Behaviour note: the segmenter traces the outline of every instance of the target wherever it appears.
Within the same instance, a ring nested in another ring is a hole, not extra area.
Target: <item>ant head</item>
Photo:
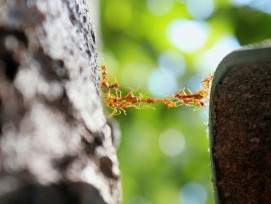
[[[116,84],[113,84],[113,87],[114,89],[118,89],[119,87],[118,83],[114,83]]]
[[[101,84],[101,88],[105,88],[104,89],[109,87],[109,86],[108,82],[102,82]]]
[[[198,103],[201,108],[202,106],[202,108],[206,106],[206,105],[203,101],[199,101]]]

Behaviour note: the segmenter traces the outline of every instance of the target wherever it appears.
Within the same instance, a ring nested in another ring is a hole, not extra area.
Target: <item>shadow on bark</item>
[[[49,204],[47,203],[54,204],[85,204],[90,203],[87,201],[91,201],[91,204],[105,204],[105,203],[98,190],[94,186],[87,183],[79,182],[69,182],[65,183],[54,184],[47,186],[42,186],[38,184],[33,184],[25,186],[15,191],[2,196],[0,196],[0,203],[3,204]]]

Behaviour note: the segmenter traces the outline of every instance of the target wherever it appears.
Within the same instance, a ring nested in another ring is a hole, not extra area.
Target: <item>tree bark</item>
[[[95,35],[88,16],[88,12],[84,0],[0,0],[0,166],[0,204],[36,204],[48,203],[52,204],[77,203],[87,203],[98,204],[107,203],[114,204],[120,202],[120,190],[118,162],[111,135],[111,130],[107,124],[100,99]]]
[[[227,204],[243,203],[260,204],[269,204],[271,200],[271,100],[271,50],[270,44],[265,47],[251,47],[234,52],[223,59],[218,68],[215,74],[211,90],[210,109],[210,124],[212,164],[216,203]]]

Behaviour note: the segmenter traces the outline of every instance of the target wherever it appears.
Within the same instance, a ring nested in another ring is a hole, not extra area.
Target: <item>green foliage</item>
[[[101,25],[103,45],[103,56],[100,60],[100,65],[106,65],[109,74],[117,78],[120,85],[130,87],[148,95],[157,94],[150,91],[150,74],[160,66],[161,53],[172,52],[183,57],[185,61],[185,72],[181,74],[175,74],[178,88],[187,87],[193,89],[197,89],[204,74],[214,71],[214,64],[204,63],[209,56],[208,51],[220,43],[221,39],[228,36],[234,39],[242,45],[258,42],[271,37],[271,15],[247,6],[237,6],[228,0],[215,0],[214,9],[210,16],[200,20],[208,24],[208,36],[204,45],[191,52],[185,52],[169,40],[168,26],[174,21],[179,19],[196,20],[188,10],[188,0],[156,0],[158,2],[172,2],[171,7],[166,11],[167,5],[157,6],[165,13],[156,16],[148,7],[154,0],[101,0]],[[122,138],[118,153],[122,175],[123,197],[123,204],[163,204],[167,203],[176,204],[183,203],[187,204],[214,203],[210,170],[209,147],[207,133],[208,109],[193,112],[193,108],[185,107],[170,109],[157,105],[155,110],[128,110],[126,115],[115,116],[115,119],[119,121],[122,133]],[[157,91],[162,93],[164,87],[170,87],[169,83],[162,84],[158,80],[157,85]],[[174,147],[174,140],[180,147],[181,151]],[[195,201],[191,200],[191,193]]]

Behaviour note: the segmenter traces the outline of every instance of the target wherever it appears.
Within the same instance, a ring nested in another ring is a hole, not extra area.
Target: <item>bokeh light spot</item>
[[[255,1],[255,0],[250,4],[249,5],[249,6],[255,9],[262,11],[266,13],[271,14],[271,1],[269,0],[259,0]]]
[[[182,187],[180,191],[180,195],[182,203],[189,204],[204,204],[206,201],[207,197],[207,193],[205,187],[198,183],[194,182],[189,182]]]
[[[185,71],[186,67],[186,63],[184,57],[180,54],[177,52],[171,51],[167,51],[161,54],[160,55],[158,60],[160,68],[162,69],[166,69],[170,71],[178,77],[182,75]]]
[[[189,86],[189,90],[193,92],[194,94],[199,88],[200,90],[200,88],[202,84],[200,83],[203,79],[203,78],[202,74],[196,74],[198,75],[194,75],[189,78],[187,85],[188,88]]]
[[[177,81],[173,73],[165,69],[154,69],[151,73],[149,77],[148,86],[149,89],[152,94],[157,97],[162,97],[173,93],[177,88]]]
[[[232,0],[232,3],[237,6],[242,6],[250,4],[250,2],[253,0]]]
[[[205,71],[209,71],[213,72],[223,58],[228,54],[234,50],[240,47],[240,45],[236,37],[230,36],[221,39],[215,43],[215,45],[211,48],[204,52],[204,54],[196,60],[197,66],[198,67],[204,68]]]
[[[207,18],[211,16],[214,10],[214,4],[213,0],[199,0],[201,1],[195,0],[187,0],[187,9],[190,14],[191,15],[195,18],[199,19],[203,19]]]
[[[253,9],[259,10],[266,13],[271,14],[271,1],[269,0],[232,0],[232,3],[236,6],[240,7],[243,6],[247,6]]]
[[[182,133],[177,130],[173,129],[169,129],[165,131],[160,135],[159,142],[161,151],[168,156],[176,156],[183,152],[183,151],[185,147],[185,140],[182,134]]]
[[[168,38],[171,43],[182,51],[189,53],[197,50],[204,46],[208,38],[208,35],[209,27],[207,23],[202,21],[191,21],[187,20],[180,19],[172,21],[168,27]]]

